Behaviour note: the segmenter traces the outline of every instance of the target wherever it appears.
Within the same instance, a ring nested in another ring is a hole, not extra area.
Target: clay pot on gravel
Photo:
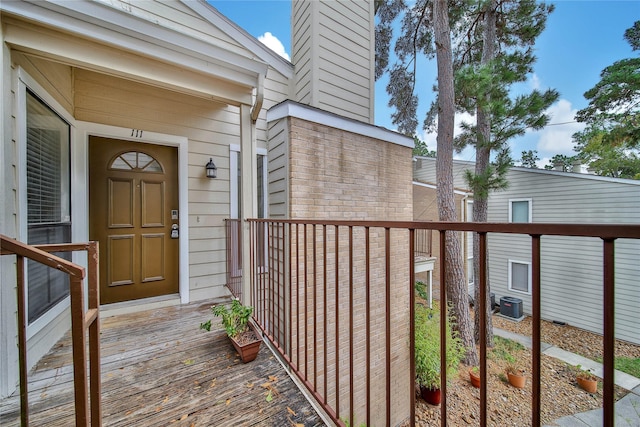
[[[474,367],[470,369],[469,370],[469,375],[471,384],[476,388],[480,388],[480,376],[478,367]]]
[[[517,388],[524,388],[526,382],[526,378],[524,374],[524,370],[516,368],[515,366],[507,366],[507,376],[510,384]]]

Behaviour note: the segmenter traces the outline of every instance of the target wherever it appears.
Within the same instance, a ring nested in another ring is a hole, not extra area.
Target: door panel
[[[90,175],[89,186],[90,239],[100,241],[100,290],[101,304],[178,293],[179,288],[178,278],[179,254],[178,239],[171,239],[171,228],[178,220],[171,221],[170,212],[178,209],[177,148],[141,143],[136,143],[92,136],[89,142]]]
[[[134,284],[134,270],[133,266],[134,252],[134,235],[118,235],[114,236],[109,236],[107,248],[108,255],[106,260],[108,268],[107,286],[117,286]]]
[[[134,203],[133,199],[134,195],[134,185],[133,180],[119,180],[108,178],[109,188],[108,200],[109,206],[109,228],[123,227],[132,228],[134,220],[134,214],[133,209]]]
[[[163,227],[165,215],[164,209],[165,203],[165,196],[164,183],[141,181],[141,189],[142,227]]]
[[[141,280],[144,282],[156,281],[165,279],[164,266],[165,249],[164,244],[166,237],[164,234],[143,234],[141,239],[142,245],[142,258],[141,267],[142,275]]]

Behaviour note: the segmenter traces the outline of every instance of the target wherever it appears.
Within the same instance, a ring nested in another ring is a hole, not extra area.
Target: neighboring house
[[[274,53],[203,1],[106,1],[43,2],[3,1],[0,6],[2,93],[0,130],[2,137],[0,233],[31,244],[100,241],[100,279],[102,307],[114,313],[126,309],[137,310],[227,296],[224,219],[256,217],[411,220],[411,139],[373,125],[373,2],[293,1],[293,65]],[[31,265],[28,270],[28,351],[30,367],[69,329],[67,284],[54,273]],[[0,397],[14,391],[17,379],[15,260],[3,256],[0,262]],[[211,159],[217,168],[215,179],[207,178],[205,167]],[[407,321],[406,311],[398,310],[398,320]],[[73,256],[74,261],[85,266],[82,256]],[[240,251],[248,260],[248,244]]]
[[[597,224],[640,224],[640,181],[602,177],[588,174],[512,167],[506,176],[510,186],[505,190],[490,193],[488,207],[488,222],[519,222]],[[602,242],[597,239],[546,236],[542,238],[541,280],[542,318],[549,320],[555,320],[602,334]],[[496,303],[503,295],[523,299],[524,313],[531,313],[531,243],[528,237],[492,233],[488,238],[489,274],[491,289],[496,295]],[[640,344],[640,332],[637,327],[640,322],[640,288],[637,281],[640,276],[640,241],[618,239],[615,246],[616,260],[615,270],[616,290],[616,338]],[[427,184],[435,185],[435,159],[418,157],[414,170],[414,195],[416,187],[425,188]],[[464,170],[473,170],[474,162],[454,161],[454,184],[456,188],[465,188]],[[472,246],[465,246],[465,253],[471,254]],[[431,198],[435,199],[435,190],[432,190]],[[420,203],[414,199],[416,210]]]

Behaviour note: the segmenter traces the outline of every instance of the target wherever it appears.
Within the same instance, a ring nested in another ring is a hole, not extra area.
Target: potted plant
[[[261,339],[249,321],[253,312],[253,307],[249,306],[243,306],[238,299],[233,299],[230,309],[223,305],[211,306],[212,313],[217,317],[221,317],[223,326],[234,347],[239,355],[243,363],[250,362],[256,358],[261,344]],[[211,320],[200,324],[200,329],[211,331]]]
[[[440,334],[439,330],[440,312],[437,308],[430,309],[417,303],[415,313],[415,353],[416,381],[424,400],[431,404],[436,405],[440,404],[440,385],[441,381],[440,360]],[[446,348],[446,359],[447,374],[449,378],[456,373],[457,367],[464,354],[464,348],[460,339],[452,330],[449,318],[446,322],[447,343]]]
[[[469,369],[469,375],[471,384],[475,387],[478,388],[480,387],[480,376],[479,367],[477,366],[473,366],[473,367]]]
[[[524,388],[526,382],[525,371],[514,364],[508,364],[506,370],[507,376],[510,384],[517,388]]]
[[[578,385],[586,391],[590,393],[595,393],[597,390],[597,383],[598,385],[597,377],[588,369],[582,369],[581,365],[578,365],[575,367],[576,371],[576,378]]]

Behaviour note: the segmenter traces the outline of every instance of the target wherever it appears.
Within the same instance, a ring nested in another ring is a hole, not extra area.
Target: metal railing
[[[71,321],[74,380],[75,420],[76,426],[102,426],[101,402],[99,305],[98,268],[98,242],[74,244],[55,244],[30,246],[0,234],[0,255],[16,255],[18,338],[21,417],[21,426],[29,426],[29,409],[28,398],[26,318],[27,309],[25,298],[25,258],[61,271],[70,277]],[[49,253],[49,252],[86,251],[88,256],[87,278],[88,282],[88,308],[85,312],[85,295],[83,283],[86,271],[83,267]],[[87,355],[89,359],[90,376],[87,375]],[[88,333],[88,354],[87,351],[87,331]]]
[[[530,235],[532,260],[532,400],[531,425],[540,426],[541,331],[540,270],[541,236],[597,237],[603,241],[603,304],[604,426],[614,426],[614,241],[618,238],[640,239],[640,225],[524,224],[281,220],[251,219],[251,301],[255,308],[254,317],[268,339],[325,412],[339,425],[372,424],[372,420],[384,420],[387,426],[397,424],[397,418],[409,414],[409,425],[415,425],[414,294],[415,235],[418,230],[437,230],[440,238],[440,260],[446,259],[445,234],[449,232],[474,232],[479,234],[481,295],[479,299],[481,316],[480,347],[480,426],[487,426],[486,339],[486,284],[487,234],[494,233]],[[445,348],[441,346],[441,425],[447,426],[447,385]],[[267,268],[258,267],[256,244],[266,226]],[[406,337],[408,343],[407,364],[398,364],[396,359],[403,357],[402,346],[396,345]],[[384,389],[384,397],[373,400],[373,390]],[[440,281],[445,284],[445,263],[441,261]],[[440,301],[446,301],[446,286],[440,286]],[[398,300],[405,315],[397,318]],[[441,338],[445,333],[445,324],[441,321]],[[405,283],[396,283],[399,277],[404,277]],[[364,356],[355,351],[364,347]],[[400,264],[400,276],[394,268]]]
[[[226,286],[234,297],[241,298],[242,292],[242,222],[238,219],[225,219],[226,258]]]

